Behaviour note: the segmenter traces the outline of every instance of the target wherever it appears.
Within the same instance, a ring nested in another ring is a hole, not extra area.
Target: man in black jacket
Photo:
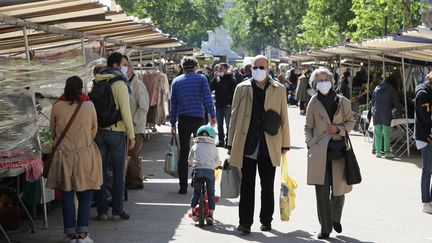
[[[232,74],[229,74],[228,71],[229,66],[225,63],[220,63],[218,68],[218,72],[213,79],[210,86],[212,91],[215,90],[216,104],[216,114],[218,130],[218,147],[224,147],[225,141],[224,142],[225,137],[223,125],[225,119],[226,129],[226,134],[228,134],[229,127],[231,114],[231,105],[234,92],[236,86],[236,82]]]
[[[422,165],[421,188],[421,194],[423,205],[423,212],[432,214],[432,189],[430,183],[431,179],[432,161],[432,137],[431,133],[432,125],[431,113],[432,99],[432,71],[426,77],[425,83],[418,85],[416,89],[415,108],[415,118],[414,137],[416,141],[416,145],[419,150],[421,150],[423,167]]]

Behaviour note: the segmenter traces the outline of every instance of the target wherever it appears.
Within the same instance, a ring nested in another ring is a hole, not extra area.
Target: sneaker
[[[393,159],[395,157],[394,154],[390,153],[386,153],[384,156],[385,159]]]
[[[63,242],[66,243],[74,243],[78,242],[76,240],[76,234],[64,234]]]
[[[213,216],[211,215],[207,216],[206,219],[207,225],[213,225]]]
[[[181,194],[187,194],[187,189],[183,188],[181,189],[179,189],[178,193]]]
[[[198,222],[199,221],[199,217],[195,215],[194,216],[193,214],[192,219],[194,222]]]
[[[123,212],[121,214],[117,215],[113,215],[112,218],[113,222],[114,221],[129,220],[130,218],[130,217],[127,213]]]
[[[376,154],[376,158],[382,158],[382,154],[380,153],[376,153],[375,156]]]
[[[90,238],[88,234],[87,235],[85,238],[78,238],[76,241],[76,243],[93,243],[94,241]]]
[[[423,206],[423,212],[425,213],[432,214],[432,204],[430,203],[424,203]]]
[[[108,215],[104,214],[99,215],[97,216],[97,220],[102,221],[108,221]]]

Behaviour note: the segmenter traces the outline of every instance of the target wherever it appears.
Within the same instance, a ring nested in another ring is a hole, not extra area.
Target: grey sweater
[[[214,169],[218,166],[220,161],[218,153],[218,149],[216,147],[215,140],[209,137],[202,136],[198,136],[198,137],[194,139],[195,144],[191,148],[188,161],[190,165],[192,165],[194,169]]]

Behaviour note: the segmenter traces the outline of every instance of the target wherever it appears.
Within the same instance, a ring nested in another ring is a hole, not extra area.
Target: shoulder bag
[[[80,101],[74,111],[66,126],[61,134],[59,138],[52,148],[51,152],[47,157],[47,158],[43,163],[43,172],[42,176],[45,178],[49,177],[48,176],[53,157],[55,152],[58,148],[61,142],[65,136],[77,114],[82,104],[82,101]]]
[[[345,159],[346,163],[345,166],[345,170],[346,180],[348,185],[352,185],[361,183],[362,179],[362,178],[358,162],[354,153],[352,144],[348,134],[348,132],[346,132],[346,138],[349,144],[349,148],[347,148],[346,153]]]

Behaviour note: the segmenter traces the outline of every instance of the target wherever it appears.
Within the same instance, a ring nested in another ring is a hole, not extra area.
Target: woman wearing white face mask
[[[355,121],[351,113],[351,104],[349,100],[344,97],[339,95],[332,89],[333,83],[333,78],[331,72],[325,68],[319,68],[312,73],[310,79],[310,84],[313,89],[317,90],[317,94],[312,97],[307,109],[305,129],[305,134],[308,151],[308,168],[307,181],[309,185],[314,185],[316,190],[317,206],[318,216],[321,226],[321,232],[318,236],[319,239],[327,239],[334,228],[339,234],[342,230],[341,221],[341,216],[344,203],[344,194],[351,191],[352,187],[347,184],[344,174],[345,168],[345,141],[344,137],[354,128]]]

